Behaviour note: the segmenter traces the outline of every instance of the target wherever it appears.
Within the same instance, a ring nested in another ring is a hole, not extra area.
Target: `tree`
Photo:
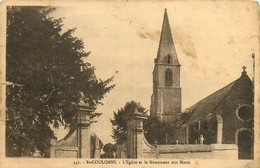
[[[147,140],[150,144],[172,144],[176,143],[176,136],[175,138],[177,128],[164,122],[161,122],[155,114],[148,116],[148,118],[144,122],[144,134]],[[134,101],[129,101],[131,102],[127,102],[123,108],[118,109],[118,111],[114,113],[114,119],[110,119],[110,120],[112,124],[115,128],[113,130],[112,138],[116,140],[117,144],[122,144],[127,142],[127,120],[130,115],[131,117],[137,108],[138,112],[144,113],[147,113],[147,111],[141,104]]]
[[[100,154],[102,155],[99,157],[104,158],[115,158],[116,157],[116,153],[115,153],[117,149],[116,150],[116,145],[110,144],[112,143],[107,143],[106,146],[105,144],[103,148],[104,154]]]
[[[127,102],[123,108],[118,109],[118,111],[116,112],[114,112],[114,119],[110,119],[110,121],[115,128],[113,130],[112,137],[115,141],[116,139],[117,144],[122,144],[126,142],[127,142],[127,118],[132,115],[135,111],[137,108],[138,112],[145,113],[146,113],[146,110],[141,104],[134,101],[129,101],[131,102]]]
[[[148,119],[144,121],[144,134],[146,138],[147,141],[151,144],[156,144],[154,143],[161,144],[172,144],[176,143],[176,136],[175,138],[177,127],[168,124],[160,121],[157,115],[153,114],[149,116]]]
[[[84,101],[91,105],[102,104],[101,100],[114,86],[109,83],[114,79],[112,77],[104,81],[97,78],[95,74],[95,68],[89,63],[85,61],[91,52],[85,52],[83,41],[72,35],[76,28],[63,32],[62,29],[62,19],[54,19],[49,15],[56,10],[52,8],[34,7],[16,7],[7,7],[7,29],[6,62],[7,63],[6,78],[13,85],[7,86],[6,105],[6,156],[14,156],[29,155],[25,150],[26,146],[30,146],[37,147],[43,154],[45,146],[49,144],[49,140],[54,137],[53,132],[50,128],[50,124],[59,129],[59,125],[72,126],[76,121],[75,113],[76,107],[72,105],[80,101],[77,93],[81,92],[85,94]],[[94,113],[92,117],[99,116],[99,113]]]

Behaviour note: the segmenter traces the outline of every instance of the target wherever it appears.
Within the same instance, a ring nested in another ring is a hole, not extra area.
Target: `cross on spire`
[[[243,68],[242,75],[247,75],[246,68],[248,67],[244,66],[243,65],[242,70]]]
[[[246,71],[244,70],[248,67],[244,66],[242,67],[243,71],[244,72]]]

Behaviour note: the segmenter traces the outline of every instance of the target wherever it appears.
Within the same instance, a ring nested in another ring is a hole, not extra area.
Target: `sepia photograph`
[[[1,106],[1,151],[0,168],[11,167],[52,167],[111,167],[131,166],[142,167],[233,167],[260,167],[259,158],[259,102],[259,5],[257,1],[84,1],[15,1],[9,0],[1,2],[1,68],[0,72]]]

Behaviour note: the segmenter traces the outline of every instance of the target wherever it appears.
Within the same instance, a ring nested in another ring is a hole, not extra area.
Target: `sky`
[[[154,1],[144,2],[122,2],[111,1],[107,2],[98,2],[78,3],[71,5],[61,5],[52,15],[57,18],[63,18],[63,31],[76,27],[75,36],[83,40],[86,51],[91,51],[90,56],[85,60],[95,66],[97,77],[104,80],[114,76],[114,81],[110,84],[116,84],[115,88],[109,92],[103,100],[104,106],[98,106],[96,111],[104,113],[98,118],[98,122],[91,125],[91,130],[97,134],[104,144],[114,142],[110,135],[112,134],[112,127],[109,118],[113,118],[113,112],[124,106],[126,102],[133,100],[140,103],[149,110],[152,91],[152,73],[157,52],[164,13],[164,9],[167,8],[168,15],[176,50],[181,67],[182,111],[190,106],[240,77],[242,71],[242,67],[246,66],[249,77],[252,78],[252,59],[251,54],[256,52],[256,58],[259,58],[258,31],[258,7],[255,2],[243,1],[223,1],[219,2],[213,1],[200,2],[186,1],[162,2]],[[63,137],[66,131],[59,130],[59,139]]]

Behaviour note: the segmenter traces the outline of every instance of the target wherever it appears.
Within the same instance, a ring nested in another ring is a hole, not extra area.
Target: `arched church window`
[[[165,72],[165,85],[167,86],[171,86],[173,82],[173,80],[172,75],[173,77],[172,70],[171,69],[167,69]]]

